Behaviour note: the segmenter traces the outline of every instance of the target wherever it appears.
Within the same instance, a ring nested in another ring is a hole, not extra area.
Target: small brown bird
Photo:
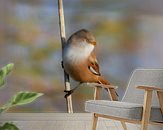
[[[66,72],[75,80],[81,83],[87,83],[85,82],[93,83],[97,83],[102,84],[109,85],[109,82],[102,77],[100,73],[99,67],[94,50],[96,44],[96,40],[92,33],[85,29],[81,29],[83,30],[80,30],[71,35],[63,49],[63,66]],[[76,88],[69,91],[64,91],[68,93],[66,96],[70,95]]]

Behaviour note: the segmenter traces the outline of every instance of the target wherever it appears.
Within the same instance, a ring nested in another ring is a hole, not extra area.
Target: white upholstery
[[[116,117],[118,117],[126,119],[137,120],[141,120],[142,118],[142,114],[143,106],[142,104],[132,103],[123,102],[115,101],[97,100],[88,100],[90,101],[86,101],[85,105],[85,109],[86,111],[100,114],[105,115]],[[151,116],[150,120],[152,121],[159,122],[163,122],[163,116],[161,114],[160,108],[156,107],[153,107],[151,112]]]
[[[86,101],[85,105],[85,109],[88,113],[89,112],[106,115],[117,117],[126,118],[124,119],[140,120],[142,119],[142,115],[144,96],[144,90],[140,90],[135,88],[138,86],[145,86],[158,87],[163,88],[163,69],[136,69],[133,73],[128,84],[125,94],[121,101],[93,100]],[[152,107],[150,120],[152,121],[159,122],[163,122],[163,115],[161,114],[161,110],[159,105],[158,100],[156,93],[153,94],[152,103]]]

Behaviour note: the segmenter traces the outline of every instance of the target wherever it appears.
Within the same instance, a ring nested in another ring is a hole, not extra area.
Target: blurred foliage
[[[1,107],[0,108],[0,114],[4,112],[13,107],[23,105],[28,104],[32,102],[38,98],[39,97],[43,95],[42,93],[30,92],[24,92],[26,91],[22,92],[24,91],[17,93],[16,95],[12,97],[10,101]],[[1,69],[0,70],[0,87],[2,87],[5,83],[4,79],[5,79],[8,74],[12,71],[14,64],[11,64],[13,63],[7,65]],[[2,126],[0,126],[0,130],[19,130],[19,128],[17,128],[14,124],[10,123],[6,123]]]
[[[1,69],[0,70],[0,88],[4,86],[5,84],[5,79],[8,74],[12,71],[14,64],[9,64],[7,65]]]
[[[19,128],[16,128],[18,127],[11,123],[6,123],[2,126],[0,126],[0,130],[19,130]]]

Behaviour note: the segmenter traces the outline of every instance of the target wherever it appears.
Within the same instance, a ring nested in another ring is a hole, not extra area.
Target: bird
[[[63,56],[62,65],[66,73],[70,75],[71,78],[80,83],[79,84],[79,85],[73,89],[71,90],[65,90],[64,92],[68,93],[64,96],[66,97],[73,93],[74,90],[82,83],[95,83],[107,85],[110,85],[109,81],[104,78],[101,74],[100,72],[100,68],[97,60],[95,51],[95,47],[97,43],[95,38],[93,34],[89,31],[86,29],[82,29],[72,34],[67,41],[63,48]]]

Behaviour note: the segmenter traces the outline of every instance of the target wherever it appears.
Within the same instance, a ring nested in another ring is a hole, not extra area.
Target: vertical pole
[[[60,34],[62,46],[62,54],[63,52],[63,48],[66,43],[66,39],[65,28],[64,17],[63,2],[62,0],[58,0],[58,6],[59,20]],[[73,113],[72,100],[71,94],[70,96],[66,97],[67,111],[69,113]],[[64,78],[65,90],[70,90],[70,85],[69,76],[64,70]]]

